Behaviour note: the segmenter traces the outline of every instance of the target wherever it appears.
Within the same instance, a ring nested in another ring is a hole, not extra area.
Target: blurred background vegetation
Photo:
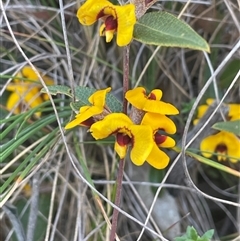
[[[42,0],[35,1],[27,0],[5,0],[1,3],[0,60],[1,107],[0,111],[1,143],[1,201],[0,240],[25,240],[29,241],[52,240],[107,240],[109,230],[101,208],[103,208],[110,220],[112,212],[111,204],[96,196],[88,185],[90,178],[96,189],[109,200],[114,201],[117,160],[112,147],[112,139],[107,143],[97,143],[89,136],[84,128],[78,128],[64,134],[60,132],[59,126],[64,126],[74,116],[69,105],[69,98],[63,95],[53,96],[53,102],[46,101],[39,108],[23,111],[20,115],[15,115],[6,110],[6,102],[10,94],[6,87],[29,61],[58,85],[66,85],[71,87],[86,86],[98,89],[111,86],[113,95],[122,100],[122,49],[113,41],[107,44],[98,34],[98,23],[89,27],[80,26],[75,14],[82,1]],[[155,53],[156,46],[148,46],[132,41],[130,53],[130,67],[131,89],[137,85],[143,86],[148,90],[159,87],[163,92],[163,100],[172,103],[180,110],[180,114],[174,119],[178,130],[174,138],[180,144],[189,112],[196,98],[215,70],[220,67],[219,75],[215,76],[217,89],[211,84],[202,97],[202,104],[209,97],[216,98],[216,90],[220,100],[238,73],[240,65],[239,34],[240,30],[239,1],[229,0],[216,0],[169,1],[165,0],[155,4],[149,11],[166,11],[177,16],[187,4],[181,18],[186,22],[208,42],[211,48],[208,62],[203,52],[188,49],[170,48],[161,48]],[[214,240],[239,240],[240,231],[239,178],[200,163],[192,158],[188,163],[192,181],[203,192],[226,201],[220,202],[196,193],[195,189],[186,182],[181,158],[177,171],[171,171],[168,180],[163,182],[163,188],[157,201],[153,201],[154,195],[167,171],[149,170],[149,167],[135,167],[128,161],[126,165],[122,203],[123,212],[119,218],[118,233],[120,240],[137,240],[142,229],[141,225],[125,214],[129,214],[144,224],[150,205],[154,203],[155,208],[148,228],[157,232],[159,228],[165,238],[171,240],[185,232],[187,226],[194,226],[200,235],[210,229],[215,229]],[[240,103],[239,80],[231,88],[225,102]],[[139,240],[161,240],[147,230]],[[223,163],[239,172],[239,163],[233,164],[227,161]],[[173,164],[177,155],[174,151],[169,151]],[[42,113],[41,119],[32,114],[40,109]],[[197,150],[200,140],[196,138],[194,146]],[[238,46],[238,51],[230,52]],[[194,129],[191,124],[189,134]],[[161,207],[169,211],[166,214]]]

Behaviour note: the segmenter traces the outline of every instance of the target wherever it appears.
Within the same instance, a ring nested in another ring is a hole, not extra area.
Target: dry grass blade
[[[0,19],[1,63],[0,67],[1,135],[1,148],[5,148],[1,158],[1,188],[4,187],[0,202],[3,207],[0,214],[1,235],[2,241],[19,240],[106,241],[110,233],[113,208],[117,208],[114,204],[115,183],[118,160],[113,150],[112,140],[108,143],[95,143],[85,128],[77,128],[70,132],[65,132],[64,127],[74,116],[69,106],[69,98],[63,95],[49,96],[50,102],[40,108],[43,112],[41,118],[36,118],[24,108],[19,116],[26,114],[25,118],[18,122],[18,116],[14,114],[14,110],[7,111],[6,104],[11,93],[6,87],[14,81],[14,76],[26,65],[31,65],[38,75],[40,86],[46,88],[43,78],[39,75],[39,71],[53,79],[55,84],[71,86],[72,92],[79,85],[101,89],[111,86],[112,92],[117,98],[122,99],[122,50],[113,42],[107,44],[99,35],[97,30],[101,23],[88,27],[80,25],[76,17],[77,8],[83,1],[64,0],[38,1],[0,1],[1,15]],[[163,100],[174,104],[180,111],[180,115],[173,120],[177,123],[178,130],[174,138],[182,149],[181,156],[169,149],[171,161],[166,173],[158,172],[153,173],[149,168],[133,166],[128,159],[123,183],[124,189],[120,212],[117,240],[125,240],[130,241],[171,240],[185,232],[187,226],[193,225],[201,235],[212,227],[215,231],[214,240],[238,240],[240,231],[239,179],[193,160],[186,152],[187,148],[191,148],[198,152],[200,140],[212,133],[211,125],[217,121],[226,119],[226,108],[222,108],[222,103],[240,103],[239,87],[240,41],[239,1],[226,0],[214,1],[187,0],[171,1],[166,0],[154,4],[148,11],[166,11],[178,16],[187,23],[209,42],[211,49],[211,54],[185,49],[145,46],[135,41],[131,42],[130,57],[130,71],[131,87],[144,86],[148,91],[157,88],[163,90]],[[209,97],[216,99],[217,104],[212,106],[206,115],[195,128],[192,123],[198,107]],[[158,215],[163,205],[166,210],[174,210],[175,219],[165,222],[167,218]],[[238,172],[240,168],[239,163],[222,162]],[[21,136],[28,137],[11,150],[10,143],[16,144]],[[39,130],[30,135],[31,127],[38,128],[42,122],[46,122]],[[43,142],[49,149],[44,153],[44,147],[39,148]],[[122,5],[127,1],[119,1]],[[8,134],[2,137],[6,130]],[[51,117],[53,121],[47,123]]]

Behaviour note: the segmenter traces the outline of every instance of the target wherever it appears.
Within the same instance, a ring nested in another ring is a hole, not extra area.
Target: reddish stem
[[[129,88],[129,53],[130,45],[126,45],[128,46],[124,47],[123,56],[123,113],[127,114],[127,100],[125,99],[125,95]],[[125,160],[123,159],[122,158],[119,162],[119,167],[117,179],[117,185],[115,201],[115,205],[118,207],[120,206],[121,198],[122,184],[124,169]],[[114,209],[112,219],[112,224],[110,236],[110,241],[114,241],[115,239],[117,226],[119,211],[116,209]]]
[[[122,184],[124,169],[124,163],[125,163],[124,159],[121,159],[119,162],[119,167],[117,181],[117,188],[115,200],[115,204],[118,208],[120,206],[121,198]],[[115,236],[117,227],[118,217],[119,211],[116,209],[114,209],[112,219],[112,224],[110,236],[110,241],[114,241],[115,240]]]

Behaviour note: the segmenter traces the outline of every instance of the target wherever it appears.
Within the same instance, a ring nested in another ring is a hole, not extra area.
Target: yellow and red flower
[[[228,159],[233,163],[240,161],[240,141],[238,137],[232,133],[224,131],[221,131],[214,135],[211,135],[202,140],[200,144],[200,149],[203,155],[204,156],[208,158],[212,156],[216,152],[217,156],[218,161],[224,161]]]
[[[117,46],[125,46],[129,44],[132,39],[133,35],[134,24],[136,23],[135,8],[134,4],[129,4],[122,6],[117,6],[106,0],[88,0],[78,9],[77,16],[80,23],[84,25],[91,25],[99,19],[103,20],[104,23],[101,26],[99,30],[100,36],[106,36],[106,42],[110,42],[116,32],[117,35]]]
[[[166,167],[169,162],[169,158],[164,152],[159,149],[159,147],[172,147],[175,145],[175,141],[171,138],[163,134],[158,133],[159,130],[165,131],[170,134],[175,133],[176,129],[175,124],[166,116],[154,113],[146,113],[142,121],[141,125],[137,125],[133,123],[131,119],[126,115],[122,113],[113,113],[108,115],[102,120],[95,123],[91,126],[90,131],[92,135],[95,139],[102,139],[112,135],[116,135],[116,141],[114,146],[115,150],[121,159],[125,157],[129,146],[131,147],[130,156],[133,163],[138,166],[142,165],[146,161],[152,166],[158,169],[162,169]]]
[[[6,108],[10,111],[13,111],[13,113],[17,114],[21,113],[24,109],[33,108],[34,108],[43,103],[44,101],[49,99],[48,95],[46,94],[42,94],[41,95],[40,90],[42,87],[39,80],[37,75],[34,71],[30,66],[25,66],[14,78],[12,82],[7,86],[7,90],[12,92],[9,97],[6,104]],[[41,76],[44,81],[47,85],[53,85],[54,81],[48,77],[46,76]],[[41,115],[41,112],[37,112],[34,114],[38,117],[42,116]]]
[[[219,131],[219,132],[213,135],[211,135],[203,139],[200,144],[200,149],[202,153],[202,155],[208,158],[210,158],[214,153],[217,157],[217,160],[220,161],[230,160],[233,164],[240,160],[240,141],[238,137],[234,134],[226,131]],[[240,104],[227,104],[229,108],[229,110],[227,118],[228,121],[240,120]],[[209,107],[214,101],[214,99],[207,99],[206,104],[198,106],[198,110],[197,117],[193,122],[195,126],[199,121],[205,114],[207,111]]]
[[[111,91],[111,87],[105,89],[96,91],[90,96],[88,100],[91,104],[91,106],[82,106],[80,109],[78,114],[76,115],[74,120],[68,123],[65,127],[65,129],[69,129],[74,127],[78,125],[86,126],[90,127],[95,121],[96,115],[98,119],[102,119],[103,118],[105,114],[110,113],[110,112],[105,105],[106,94]]]
[[[159,89],[155,89],[148,94],[147,96],[146,91],[143,87],[137,87],[137,88],[127,91],[125,97],[128,101],[130,103],[136,108],[143,111],[148,112],[157,113],[165,115],[175,115],[179,113],[179,112],[176,107],[168,103],[161,101],[162,95],[162,91]]]
[[[228,121],[240,120],[240,104],[227,104],[227,105],[229,108],[228,116],[227,117]],[[200,118],[201,119],[207,111],[209,107],[214,101],[214,99],[210,98],[206,100],[206,104],[202,105],[201,104],[198,108],[197,114],[197,118],[193,121],[193,123],[195,126],[198,122]]]
[[[163,115],[156,113],[146,113],[143,118],[141,124],[142,125],[147,125],[151,127],[154,141],[154,143],[153,147],[146,160],[150,165],[157,169],[161,169],[165,168],[168,164],[170,159],[166,153],[159,149],[159,147],[166,148],[174,147],[175,146],[175,142],[171,137],[167,136],[163,133],[159,133],[159,131],[168,133],[169,134],[174,134],[176,131],[176,127],[173,121],[164,115]]]
[[[142,165],[146,161],[152,166],[158,169],[163,169],[169,164],[169,156],[159,148],[169,148],[175,146],[175,141],[165,134],[174,134],[176,131],[176,127],[173,121],[164,114],[177,114],[178,110],[173,105],[160,101],[162,94],[161,90],[154,90],[147,96],[143,88],[138,88],[136,92],[132,91],[128,91],[126,97],[135,108],[139,108],[138,112],[140,113],[139,117],[137,121],[134,120],[134,115],[130,117],[123,113],[112,113],[105,105],[106,94],[112,89],[108,88],[104,90],[96,91],[89,99],[91,106],[82,106],[79,113],[74,120],[66,125],[65,130],[80,125],[84,125],[90,127],[89,131],[96,140],[107,138],[111,135],[114,135],[116,139],[114,146],[115,150],[121,159],[122,159],[126,156],[128,148],[130,149],[130,157],[133,163],[138,166]]]
[[[153,146],[153,138],[151,126],[135,125],[130,118],[126,115],[122,113],[113,113],[108,115],[102,120],[95,123],[91,126],[90,131],[92,135],[96,140],[105,138],[111,135],[116,135],[115,150],[121,159],[125,157],[127,149],[130,144],[131,148],[130,157],[134,164],[139,166],[143,164],[151,151]]]

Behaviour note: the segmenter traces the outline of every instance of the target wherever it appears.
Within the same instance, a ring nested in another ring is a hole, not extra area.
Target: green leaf
[[[237,135],[240,135],[240,120],[234,120],[236,121],[221,122],[215,123],[212,127],[212,128],[222,131],[227,131],[233,133]]]
[[[74,91],[75,91],[75,94],[76,102],[78,102],[81,106],[90,105],[90,102],[88,100],[91,95],[95,92],[96,92],[96,89],[87,87],[79,86],[77,87],[76,87]]]
[[[199,155],[191,151],[187,150],[186,153],[189,156],[207,165],[215,168],[221,171],[223,171],[235,176],[239,177],[240,179],[240,172],[224,165]],[[181,151],[181,149],[177,146],[173,148],[176,152],[180,153]]]
[[[112,112],[116,112],[118,113],[122,112],[122,104],[116,97],[109,93],[108,92],[106,99],[106,103],[109,108]]]
[[[173,15],[166,12],[151,12],[153,13],[148,13],[144,15],[138,21],[135,25],[134,30],[133,37],[138,41],[146,44],[150,44],[163,46],[170,47],[178,47],[195,49],[210,52],[209,46],[205,40],[199,35],[188,25],[184,22],[180,20]]]
[[[183,235],[183,236],[175,238],[175,241],[210,241],[210,240],[212,237],[214,233],[214,232],[213,228],[212,230],[209,230],[201,237],[200,238],[197,232],[194,227],[192,227],[188,226],[187,229],[186,234]]]
[[[198,235],[197,232],[194,227],[192,227],[188,226],[187,229],[187,233],[188,237],[194,240],[197,240],[198,239]]]
[[[68,86],[58,85],[54,85],[52,86],[47,86],[49,91],[51,95],[63,94],[68,96],[71,97],[72,97],[71,90]],[[43,89],[45,88],[41,89],[41,93],[47,93],[45,89]]]
[[[75,90],[76,99],[77,101],[73,107],[77,105],[77,107],[79,107],[86,105],[90,105],[88,99],[93,93],[97,91],[96,89],[87,87],[78,86]],[[108,107],[112,112],[121,112],[122,110],[122,105],[121,103],[116,97],[109,93],[107,93],[106,98],[106,104]],[[79,108],[77,109],[73,109],[79,111]]]
[[[202,237],[201,236],[202,241],[208,241],[213,237],[214,231],[212,228],[211,230],[208,230],[207,233],[206,231]]]
[[[79,112],[80,107],[88,105],[91,105],[89,101],[88,100],[91,95],[98,90],[95,90],[97,89],[87,87],[79,86],[75,88],[75,98],[76,102],[71,102],[70,105],[72,109],[76,112]],[[111,111],[114,112],[122,112],[122,103],[113,95],[109,93],[107,93],[106,98],[106,104]],[[54,86],[48,86],[48,91],[49,89],[50,94],[55,95],[59,93],[59,94],[63,94],[73,98],[73,95],[71,91],[71,88],[67,86],[56,85]],[[42,93],[46,93],[46,89],[42,89],[41,91]]]

